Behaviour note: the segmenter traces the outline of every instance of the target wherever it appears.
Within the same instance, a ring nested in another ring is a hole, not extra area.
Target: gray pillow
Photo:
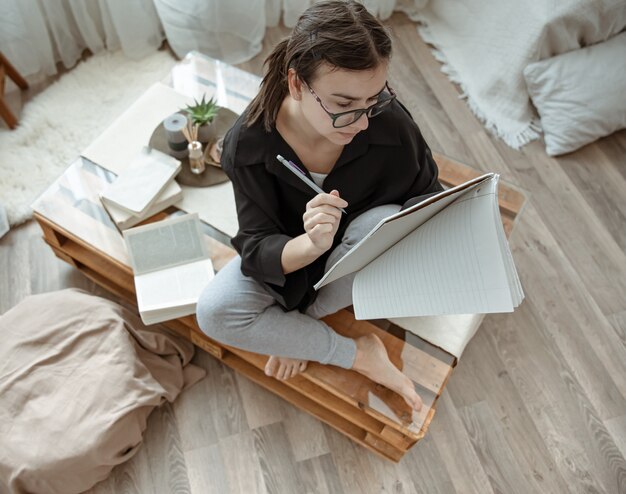
[[[524,70],[524,75],[530,96],[541,118],[547,153],[552,156],[568,153],[615,131],[626,127],[626,31],[604,42],[530,64]]]

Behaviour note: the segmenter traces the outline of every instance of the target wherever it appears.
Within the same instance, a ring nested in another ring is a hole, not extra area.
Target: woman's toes
[[[279,363],[276,357],[272,356],[270,356],[265,366],[265,374],[270,377],[275,376],[277,375],[278,365]]]
[[[420,396],[416,394],[413,400],[413,409],[418,412],[421,411],[423,404]]]
[[[280,367],[279,374],[279,378],[280,380],[284,380],[288,378],[290,371],[290,367],[287,365],[282,364]]]

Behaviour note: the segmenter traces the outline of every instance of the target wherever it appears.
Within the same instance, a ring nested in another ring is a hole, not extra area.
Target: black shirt
[[[298,309],[303,312],[314,300],[316,293],[312,286],[322,277],[328,254],[340,243],[347,226],[355,217],[372,208],[391,203],[403,205],[413,197],[443,190],[437,179],[438,171],[431,153],[412,117],[403,105],[395,100],[387,110],[369,121],[369,127],[358,134],[344,148],[337,162],[323,183],[323,190],[329,192],[335,188],[348,203],[347,215],[343,215],[331,249],[311,264],[289,274],[283,274],[281,259],[282,249],[289,240],[304,233],[303,218],[307,203],[316,194],[276,159],[277,153],[304,169],[298,157],[274,127],[268,134],[261,121],[246,127],[244,112],[226,135],[221,161],[222,167],[232,181],[240,229],[231,242],[242,258],[241,271],[256,280],[287,310]]]

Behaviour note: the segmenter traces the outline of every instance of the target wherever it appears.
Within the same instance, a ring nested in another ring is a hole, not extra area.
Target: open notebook
[[[195,313],[196,304],[201,292],[214,276],[213,267],[200,231],[198,214],[188,214],[129,229],[123,232],[133,270],[139,311],[142,321],[147,325]]]
[[[523,292],[503,228],[499,212],[497,188],[499,175],[491,173],[482,176],[431,197],[420,203],[384,219],[342,258],[329,269],[315,287],[317,289],[345,275],[356,272],[353,287],[353,302],[356,319],[392,318],[433,315],[511,312],[524,298]]]

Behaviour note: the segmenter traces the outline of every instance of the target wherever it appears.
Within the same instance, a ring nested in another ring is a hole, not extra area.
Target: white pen
[[[328,194],[318,186],[313,181],[309,179],[303,171],[296,165],[292,162],[279,155],[275,157],[288,169],[292,172],[298,177],[306,184],[312,189],[319,194]],[[338,208],[345,214],[348,213],[342,208]]]

